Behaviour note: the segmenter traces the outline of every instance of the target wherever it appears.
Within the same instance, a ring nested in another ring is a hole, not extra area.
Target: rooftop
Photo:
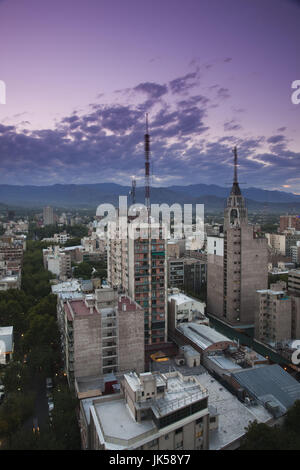
[[[101,401],[94,403],[94,408],[104,439],[109,443],[117,445],[116,448],[121,449],[128,446],[130,443],[130,440],[133,444],[135,440],[139,440],[154,432],[156,428],[154,422],[151,420],[147,420],[137,423],[132,416],[123,398],[122,399],[102,402]],[[114,449],[114,446],[108,446],[108,448]]]
[[[173,294],[169,295],[168,300],[168,301],[175,300],[178,306],[179,305],[188,302],[203,303],[205,303],[190,297],[182,293],[176,293],[178,294]]]
[[[190,339],[198,346],[203,350],[207,349],[207,348],[216,343],[221,342],[227,342],[232,343],[232,341],[228,338],[207,325],[194,323],[193,321],[189,323],[181,324],[177,328],[180,332]]]
[[[208,403],[215,409],[213,414],[219,414],[219,425],[217,429],[210,432],[210,450],[219,450],[224,448],[243,436],[245,433],[245,428],[251,422],[255,420],[259,422],[267,422],[272,419],[271,415],[263,406],[259,404],[247,406],[242,403],[209,374],[207,373],[200,376],[201,384],[207,388],[209,394]]]
[[[121,295],[123,296],[119,297],[118,304],[118,309],[119,311],[123,310],[130,311],[134,311],[140,309],[142,309],[142,307],[138,304],[131,298],[125,295]]]
[[[294,404],[295,400],[300,399],[300,383],[296,381],[293,377],[277,364],[269,365],[256,367],[239,371],[232,374],[233,378],[256,399],[260,402],[266,405],[268,402],[272,401],[278,404],[279,408],[278,413],[280,415],[285,414],[288,408]]]
[[[97,310],[93,307],[87,307],[84,301],[79,299],[77,300],[70,300],[66,303],[64,305],[65,310],[67,314],[69,320],[72,321],[74,318],[74,316],[82,317],[89,316],[94,314],[98,314]]]
[[[243,368],[236,363],[236,362],[229,358],[224,356],[225,355],[216,355],[214,356],[209,356],[209,360],[213,362],[219,367],[224,370],[229,370],[227,371],[234,370],[239,370]]]

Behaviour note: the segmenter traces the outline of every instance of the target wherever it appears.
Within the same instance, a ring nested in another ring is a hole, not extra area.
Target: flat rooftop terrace
[[[245,427],[255,420],[262,423],[272,420],[272,415],[261,405],[255,405],[247,406],[242,403],[216,380],[209,373],[200,375],[199,379],[202,385],[207,388],[209,396],[208,404],[214,408],[219,416],[219,429],[210,432],[210,450],[219,450],[228,446],[236,440],[242,437],[245,433]]]

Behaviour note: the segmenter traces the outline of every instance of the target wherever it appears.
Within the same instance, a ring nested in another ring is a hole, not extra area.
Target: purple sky
[[[37,0],[0,0],[0,77],[7,85],[7,103],[0,106],[0,183],[19,184],[92,183],[110,181],[128,185],[132,176],[136,176],[138,185],[143,185],[143,141],[145,112],[149,112],[152,153],[152,184],[166,186],[174,184],[213,183],[226,186],[232,177],[232,147],[237,144],[240,158],[239,177],[246,185],[300,193],[300,106],[291,103],[291,83],[300,78],[300,0],[53,0],[49,2]]]

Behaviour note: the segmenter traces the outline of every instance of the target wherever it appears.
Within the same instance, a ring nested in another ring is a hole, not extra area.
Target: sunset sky
[[[300,194],[300,106],[291,103],[291,83],[300,78],[300,0],[66,0],[0,0],[0,78],[7,86],[6,105],[0,104],[0,184],[45,185],[60,183],[85,183],[112,182],[129,185],[134,175],[139,186],[144,183],[143,138],[145,127],[145,112],[149,113],[151,141],[152,184],[157,186],[184,185],[198,183],[225,185],[232,180],[232,146],[238,146],[240,180],[247,186],[283,190]]]

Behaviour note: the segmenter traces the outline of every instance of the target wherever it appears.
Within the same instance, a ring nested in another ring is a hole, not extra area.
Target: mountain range
[[[48,186],[34,186],[0,185],[0,203],[11,206],[38,208],[48,205],[61,208],[95,208],[102,203],[111,203],[117,206],[119,195],[128,195],[128,205],[132,204],[129,194],[132,187],[111,183],[99,183],[97,184],[56,184]],[[218,212],[223,210],[225,200],[230,191],[230,187],[225,188],[217,185],[195,184],[184,186],[177,185],[166,187],[151,187],[151,203],[172,203],[188,204],[205,203],[205,212]],[[252,187],[242,189],[249,211],[258,211],[262,210],[273,213],[300,212],[300,196],[289,192],[266,190]],[[136,202],[144,202],[144,187],[136,187]]]

